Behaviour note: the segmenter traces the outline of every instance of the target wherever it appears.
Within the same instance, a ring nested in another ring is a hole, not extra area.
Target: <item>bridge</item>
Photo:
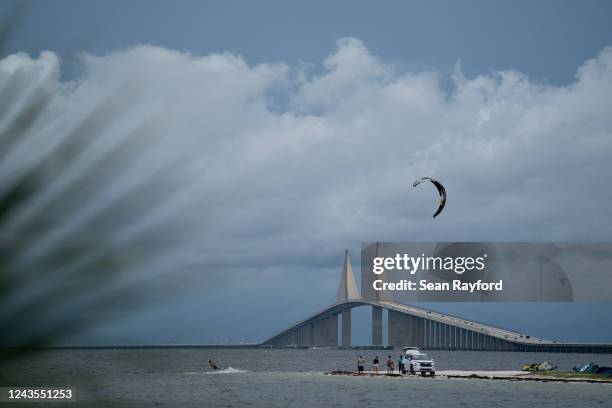
[[[335,303],[294,324],[265,341],[262,345],[272,347],[336,347],[351,348],[351,310],[356,307],[369,306],[372,312],[372,346],[383,346],[383,310],[387,310],[387,345],[395,347],[412,346],[430,349],[496,351],[604,353],[612,353],[612,343],[583,343],[546,340],[513,331],[410,305],[394,302],[389,295],[372,289],[369,274],[362,273],[362,294],[358,290],[352,270],[348,250],[346,253]]]

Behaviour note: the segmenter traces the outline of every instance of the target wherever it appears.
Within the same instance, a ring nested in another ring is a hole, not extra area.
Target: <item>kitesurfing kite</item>
[[[439,206],[433,217],[434,218],[440,214],[445,207],[446,199],[446,191],[444,187],[441,183],[436,180],[429,177],[423,177],[413,182],[413,187],[415,187],[422,183],[426,181],[430,181],[437,189],[440,196]]]

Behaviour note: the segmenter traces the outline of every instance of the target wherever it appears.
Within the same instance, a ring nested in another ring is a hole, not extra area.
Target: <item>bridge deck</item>
[[[307,325],[317,322],[324,318],[339,314],[344,310],[360,306],[370,306],[379,307],[405,315],[416,317],[482,335],[519,345],[530,346],[542,346],[547,348],[553,346],[560,348],[578,347],[586,351],[590,348],[605,348],[607,352],[612,352],[612,343],[589,343],[554,341],[537,338],[513,331],[447,314],[421,308],[416,306],[386,301],[376,302],[359,299],[350,299],[333,304],[294,324],[263,342],[262,344],[273,344],[277,340]]]

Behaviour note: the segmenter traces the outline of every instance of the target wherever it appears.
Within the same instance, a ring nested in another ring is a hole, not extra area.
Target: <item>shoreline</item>
[[[418,374],[414,375],[404,375],[397,373],[387,374],[385,369],[376,374],[372,371],[365,371],[361,376],[356,372],[339,370],[322,373],[326,375],[334,375],[360,377],[372,377],[377,378],[381,377],[415,379],[426,379],[430,380],[441,379],[468,379],[491,380],[520,381],[552,382],[575,383],[599,383],[612,384],[612,377],[608,378],[602,377],[603,378],[583,377],[578,374],[575,376],[564,376],[568,372],[559,372],[557,377],[554,372],[548,373],[540,372],[536,373],[521,371],[487,371],[477,370],[473,371],[467,370],[453,370],[437,371],[434,377],[428,375],[422,376]]]

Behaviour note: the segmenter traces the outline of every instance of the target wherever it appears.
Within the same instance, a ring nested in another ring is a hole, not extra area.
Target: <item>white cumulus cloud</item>
[[[138,46],[100,56],[84,55],[79,77],[62,81],[60,60],[50,51],[33,58],[22,54],[9,56],[0,62],[0,84],[14,104],[3,102],[0,123],[6,130],[42,91],[51,98],[43,113],[2,156],[0,186],[5,189],[62,142],[87,140],[78,156],[70,158],[10,220],[5,238],[44,214],[51,226],[31,244],[40,257],[58,243],[94,226],[110,240],[120,240],[159,225],[187,238],[171,254],[198,265],[224,267],[297,265],[313,267],[337,263],[344,247],[357,249],[361,241],[496,240],[502,241],[609,240],[612,161],[612,48],[607,48],[577,69],[575,82],[561,87],[532,82],[526,75],[510,69],[466,79],[456,67],[453,90],[444,90],[438,71],[412,71],[378,57],[356,38],[341,38],[317,74],[279,62],[252,66],[235,54],[199,56],[152,46]],[[413,190],[412,181],[428,175],[446,184],[449,202],[441,217],[431,219],[438,200],[434,189],[425,184]],[[139,187],[155,179],[152,196],[142,195]]]

